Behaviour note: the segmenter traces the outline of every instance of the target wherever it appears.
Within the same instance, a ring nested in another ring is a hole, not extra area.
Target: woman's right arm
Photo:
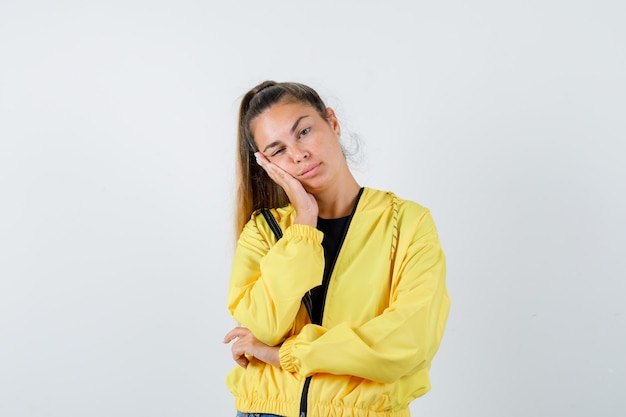
[[[271,347],[280,344],[287,335],[300,308],[303,295],[312,288],[321,284],[324,265],[324,257],[321,243],[323,234],[313,227],[301,224],[293,224],[284,231],[283,238],[270,248],[270,244],[260,231],[258,222],[264,222],[261,216],[253,216],[243,230],[238,242],[231,275],[228,298],[228,308],[232,316],[240,323],[251,331],[257,339]]]

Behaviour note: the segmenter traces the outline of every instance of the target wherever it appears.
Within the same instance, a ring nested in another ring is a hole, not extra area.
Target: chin
[[[324,181],[319,181],[315,180],[307,183],[302,183],[303,186],[306,191],[311,194],[315,195],[315,194],[325,190],[328,188],[328,183]]]

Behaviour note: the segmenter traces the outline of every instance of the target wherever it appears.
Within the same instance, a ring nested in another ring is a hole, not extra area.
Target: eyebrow
[[[309,115],[303,115],[298,118],[292,126],[289,133],[293,134],[301,120],[307,117],[309,117]],[[274,147],[280,144],[280,140],[276,140],[267,145],[263,150],[263,152],[267,152],[267,149]]]

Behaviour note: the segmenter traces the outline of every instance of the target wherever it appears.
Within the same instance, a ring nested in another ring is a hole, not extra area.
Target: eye
[[[279,148],[275,150],[271,155],[273,157],[275,157],[283,153],[284,152],[284,148]]]
[[[311,129],[308,127],[303,129],[299,132],[299,137],[301,137],[307,135],[310,131]]]

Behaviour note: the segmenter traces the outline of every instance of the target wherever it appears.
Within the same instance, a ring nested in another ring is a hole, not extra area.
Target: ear
[[[325,109],[325,114],[326,118],[334,132],[339,136],[341,131],[339,122],[333,109],[329,107]]]

